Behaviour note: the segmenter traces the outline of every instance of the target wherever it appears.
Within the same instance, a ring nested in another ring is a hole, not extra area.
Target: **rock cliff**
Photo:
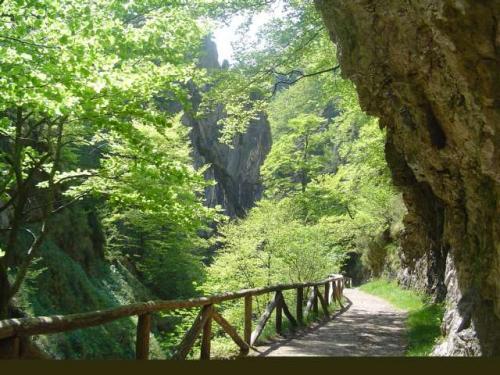
[[[216,185],[206,189],[206,201],[209,206],[221,205],[224,209],[226,214],[232,217],[242,217],[254,204],[261,196],[263,188],[260,178],[260,168],[271,148],[271,135],[269,123],[264,113],[260,118],[251,122],[248,126],[247,131],[235,137],[230,146],[219,142],[220,128],[218,122],[224,115],[224,107],[220,106],[201,118],[185,115],[183,120],[186,125],[191,127],[190,137],[194,151],[193,155],[196,167],[206,164],[210,164],[210,168],[206,172],[206,178],[216,180]],[[218,62],[217,48],[213,41],[207,38],[204,42],[204,52],[200,60],[200,66],[209,69],[222,69]],[[199,89],[193,89],[193,106],[196,111],[200,103]]]
[[[401,188],[408,211],[405,221],[406,229],[401,257],[404,267],[399,280],[406,285],[424,289],[438,300],[446,298],[447,308],[442,328],[446,338],[434,351],[434,355],[500,355],[500,102],[499,98],[500,76],[500,1],[438,0],[403,1],[399,0],[315,0],[332,38],[336,42],[343,76],[355,82],[363,110],[379,117],[381,126],[387,127],[386,157],[396,184]]]

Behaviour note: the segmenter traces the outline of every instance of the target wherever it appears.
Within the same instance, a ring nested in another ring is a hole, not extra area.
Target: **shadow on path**
[[[406,332],[405,327],[406,313],[394,307],[387,302],[379,298],[360,291],[356,289],[345,289],[345,296],[348,300],[348,305],[341,311],[332,314],[333,319],[320,321],[305,329],[298,331],[290,337],[278,338],[264,345],[256,347],[255,356],[264,357],[276,356],[281,357],[308,356],[404,356],[406,344]]]

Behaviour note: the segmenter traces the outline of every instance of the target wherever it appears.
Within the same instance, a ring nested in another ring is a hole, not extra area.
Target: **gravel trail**
[[[406,344],[406,331],[405,326],[406,312],[393,306],[381,298],[368,294],[357,289],[344,289],[344,295],[352,303],[348,309],[331,320],[317,323],[290,337],[276,339],[269,343],[257,347],[256,356],[275,357],[335,356],[404,356]]]

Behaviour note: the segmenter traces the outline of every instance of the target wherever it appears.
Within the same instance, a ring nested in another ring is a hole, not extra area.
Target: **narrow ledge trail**
[[[282,337],[257,347],[252,356],[263,357],[299,357],[320,356],[324,357],[337,356],[404,356],[406,347],[406,329],[405,324],[407,313],[393,306],[381,298],[368,294],[357,289],[344,289],[344,295],[351,303],[348,310],[327,321],[317,323],[290,337]]]

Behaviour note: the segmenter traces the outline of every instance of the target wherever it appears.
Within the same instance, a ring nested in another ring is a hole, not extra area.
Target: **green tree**
[[[240,98],[245,92],[258,91],[262,99],[261,107],[268,110],[273,136],[273,147],[262,170],[267,195],[276,205],[286,201],[296,220],[309,229],[323,231],[324,239],[339,252],[356,251],[364,254],[369,252],[372,244],[389,231],[396,235],[389,240],[397,240],[397,234],[391,227],[400,226],[402,211],[400,198],[392,186],[389,171],[384,159],[384,131],[379,128],[378,121],[366,115],[360,108],[355,87],[348,81],[341,79],[335,55],[336,51],[312,2],[291,0],[283,3],[282,16],[278,14],[262,27],[254,44],[246,42],[245,34],[251,20],[241,28],[241,42],[237,48],[237,60],[233,67],[222,73],[213,95],[221,100],[226,96],[235,118],[251,114],[253,109],[246,106]],[[273,8],[273,3],[255,1],[227,1],[250,11]],[[245,122],[226,121],[226,133],[241,131]],[[277,223],[280,228],[285,224]]]
[[[296,214],[293,201],[287,198],[280,201],[264,200],[251,210],[247,218],[221,226],[221,240],[223,247],[217,254],[213,262],[207,269],[207,278],[201,289],[206,293],[217,293],[246,288],[262,287],[279,283],[289,283],[323,279],[329,274],[338,272],[344,259],[342,250],[334,247],[328,239],[328,228],[320,225],[316,226],[305,225]],[[268,300],[257,298],[258,309],[263,309]],[[233,305],[235,315],[241,313],[241,309],[236,312],[238,305]]]
[[[135,125],[138,134],[131,143],[115,132],[96,135],[96,141],[105,145],[99,173],[88,178],[81,184],[68,189],[66,195],[79,196],[83,190],[99,197],[107,197],[106,206],[100,211],[109,237],[108,249],[114,253],[131,255],[144,277],[144,281],[161,297],[168,298],[191,297],[195,292],[193,281],[202,281],[202,259],[201,250],[210,245],[198,235],[203,230],[209,232],[208,223],[218,219],[217,210],[208,208],[201,204],[205,186],[213,182],[204,180],[203,169],[196,170],[192,167],[191,152],[187,138],[188,129],[178,121],[170,127],[159,129],[149,125]]]
[[[9,302],[18,291],[33,260],[37,256],[50,230],[53,216],[91,191],[81,190],[69,200],[61,195],[72,185],[82,185],[90,177],[99,177],[107,182],[130,181],[130,173],[139,178],[139,169],[135,170],[138,154],[150,161],[158,156],[154,147],[145,147],[133,157],[120,158],[119,166],[124,173],[110,173],[107,167],[81,170],[75,162],[77,151],[83,146],[102,148],[93,137],[98,133],[120,138],[126,145],[153,145],[144,140],[141,126],[161,131],[173,123],[173,118],[157,109],[154,98],[166,92],[179,102],[187,105],[185,83],[201,79],[202,71],[195,69],[195,61],[185,57],[195,55],[204,32],[191,9],[177,2],[162,4],[155,0],[125,1],[97,0],[89,1],[5,0],[0,2],[0,69],[2,73],[0,80],[0,166],[3,172],[0,178],[0,212],[8,217],[8,224],[3,229],[3,252],[0,258],[0,318],[6,317]],[[146,185],[137,182],[124,184],[129,190],[114,188],[112,199],[126,201],[133,197],[132,189],[142,189]],[[192,173],[179,167],[174,179],[167,181],[175,186],[185,179],[190,180]],[[146,209],[158,195],[149,194],[148,198],[136,202]],[[191,215],[191,209],[178,209],[178,215]],[[27,248],[21,245],[25,236],[32,238]],[[111,147],[107,151],[108,164],[113,161]]]
[[[323,149],[328,140],[325,136],[325,120],[318,116],[310,114],[301,114],[298,116],[288,121],[287,127],[283,134],[275,141],[271,151],[266,160],[262,169],[262,173],[268,193],[272,195],[282,196],[298,190],[305,192],[308,184],[323,168],[324,161],[323,158],[324,154]]]

